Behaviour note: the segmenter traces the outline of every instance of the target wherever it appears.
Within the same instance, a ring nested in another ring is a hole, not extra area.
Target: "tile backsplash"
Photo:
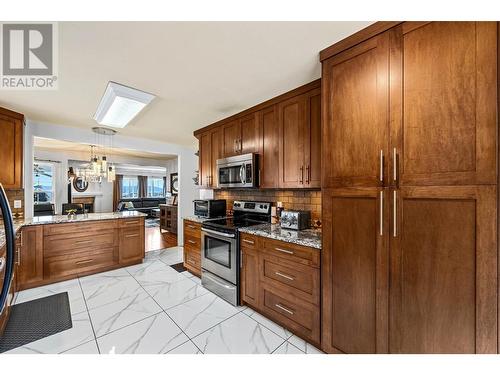
[[[304,210],[311,211],[311,219],[314,221],[321,220],[321,190],[270,190],[234,189],[229,190],[214,190],[214,199],[226,199],[228,207],[232,207],[233,200],[245,200],[264,201],[276,203],[278,201],[283,202],[284,209],[299,210]]]
[[[6,193],[12,213],[14,217],[20,219],[24,218],[24,208],[25,204],[24,199],[24,189],[18,189],[16,190],[6,190]],[[21,208],[14,208],[14,200],[21,200]]]

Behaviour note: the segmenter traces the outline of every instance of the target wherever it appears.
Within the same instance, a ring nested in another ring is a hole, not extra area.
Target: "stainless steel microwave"
[[[218,185],[219,188],[233,188],[254,187],[258,187],[258,155],[256,154],[251,153],[216,160],[217,167]]]

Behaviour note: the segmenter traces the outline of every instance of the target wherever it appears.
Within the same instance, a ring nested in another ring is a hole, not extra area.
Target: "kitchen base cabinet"
[[[184,245],[183,249],[184,253],[184,267],[188,269],[188,271],[201,278],[201,224],[199,223],[187,220],[184,220]]]
[[[242,262],[241,275],[241,298],[244,303],[316,346],[320,346],[320,285],[319,250],[243,233],[240,238]]]
[[[21,235],[18,261],[19,265],[18,280],[18,285],[20,290],[29,288],[38,284],[43,281],[43,258],[44,254],[43,249],[43,230],[42,226],[29,226],[21,229]]]

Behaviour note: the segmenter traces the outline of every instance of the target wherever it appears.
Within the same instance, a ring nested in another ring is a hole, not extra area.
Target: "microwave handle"
[[[240,175],[241,183],[244,184],[246,183],[246,178],[245,174],[246,168],[244,163],[243,163],[240,168]]]

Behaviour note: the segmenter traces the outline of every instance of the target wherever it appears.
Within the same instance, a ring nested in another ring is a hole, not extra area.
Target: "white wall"
[[[117,148],[123,148],[132,150],[152,152],[155,153],[177,155],[179,186],[178,208],[179,214],[178,231],[178,243],[183,244],[183,233],[182,218],[193,214],[193,206],[192,201],[198,197],[198,190],[192,179],[194,176],[194,171],[198,169],[198,157],[194,155],[195,149],[178,145],[140,138],[122,136],[118,134],[114,136],[113,145]],[[25,167],[25,215],[29,218],[33,216],[33,185],[34,137],[41,137],[74,142],[92,144],[95,140],[95,134],[89,129],[83,129],[57,125],[33,122],[28,119],[26,122],[24,163]]]

